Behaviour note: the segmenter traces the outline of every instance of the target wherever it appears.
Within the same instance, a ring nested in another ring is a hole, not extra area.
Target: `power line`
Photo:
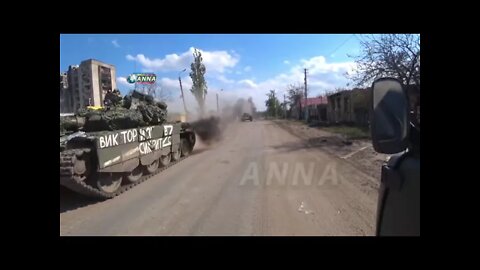
[[[333,51],[329,54],[327,55],[332,55],[334,53],[341,47],[349,40],[353,37],[351,36],[355,36],[355,34],[350,35],[341,45],[340,45]]]
[[[359,41],[361,42],[365,42],[366,40],[364,39],[368,39],[368,35],[367,37],[361,37],[360,35],[354,34],[355,38]]]

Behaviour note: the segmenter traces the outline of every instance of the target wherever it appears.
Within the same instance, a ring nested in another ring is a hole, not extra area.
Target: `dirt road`
[[[378,179],[371,177],[339,158],[324,152],[319,148],[307,148],[302,140],[269,121],[232,123],[225,133],[223,141],[213,146],[197,145],[192,156],[114,199],[98,202],[89,200],[62,189],[60,193],[60,235],[321,235],[374,235]]]

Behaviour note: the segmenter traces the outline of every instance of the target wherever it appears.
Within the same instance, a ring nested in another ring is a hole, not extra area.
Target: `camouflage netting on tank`
[[[98,111],[93,111],[89,112],[85,115],[86,119],[84,131],[92,131],[113,130],[133,128],[145,125],[143,122],[141,113],[135,110],[130,110],[125,108],[119,107],[114,107],[106,110]]]
[[[87,132],[93,131],[114,130],[133,128],[143,126],[164,124],[166,122],[167,114],[167,105],[163,102],[155,102],[152,96],[147,95],[134,91],[133,93],[124,97],[121,103],[117,100],[114,102],[106,102],[110,105],[100,109],[85,108],[78,111],[76,115],[85,119],[83,130]],[[61,129],[66,125],[61,121]],[[106,96],[106,101],[109,97]],[[112,98],[116,98],[114,95]]]
[[[166,122],[167,114],[167,107],[166,103],[162,102],[156,102],[152,96],[144,94],[133,90],[132,94],[125,96],[124,101],[124,106],[127,108],[134,109],[141,113],[143,122],[147,125],[157,125]]]
[[[166,119],[167,115],[167,113],[165,109],[161,109],[161,108],[155,105],[141,105],[137,107],[137,109],[141,114],[145,123],[147,123],[155,125],[164,123]]]

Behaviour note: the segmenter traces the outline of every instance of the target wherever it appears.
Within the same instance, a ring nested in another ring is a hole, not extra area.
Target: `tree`
[[[287,106],[288,102],[285,101],[285,102],[280,103],[280,107],[281,109],[279,113],[280,117],[285,118],[287,114]]]
[[[282,108],[278,99],[275,94],[275,90],[270,90],[270,91],[267,95],[267,99],[265,102],[266,108],[267,106],[267,110],[266,112],[268,116],[276,117],[282,115]]]
[[[201,52],[195,49],[195,52],[193,53],[194,61],[191,65],[191,69],[190,76],[192,80],[192,87],[190,91],[192,92],[199,105],[200,109],[200,115],[203,116],[205,108],[205,99],[207,92],[207,84],[204,78],[204,75],[206,71],[205,65],[202,62]]]
[[[292,108],[296,106],[297,106],[298,111],[298,115],[301,120],[302,115],[302,111],[301,100],[304,99],[304,87],[299,85],[291,84],[287,87],[288,89],[288,99],[289,103]]]
[[[391,76],[400,80],[403,84],[408,85],[413,84],[420,85],[420,36],[417,34],[385,34],[378,36],[373,35],[360,42],[361,48],[361,52],[359,56],[348,56],[354,58],[357,66],[357,72],[354,74],[346,74],[348,78],[352,79],[356,85],[361,87],[372,84],[373,80],[379,77]]]

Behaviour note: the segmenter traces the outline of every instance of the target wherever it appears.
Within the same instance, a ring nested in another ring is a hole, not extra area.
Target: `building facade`
[[[305,110],[308,110],[308,120],[310,121],[327,122],[327,106],[328,102],[327,97],[323,96],[318,97],[310,98],[300,100],[299,104],[297,104],[291,108],[291,117],[298,119],[302,119],[304,116]],[[301,107],[302,115],[299,115]]]
[[[65,72],[61,72],[60,75],[60,113],[65,113],[69,111],[72,106],[72,100],[71,98],[70,91],[68,91],[68,80],[67,73]]]
[[[116,89],[116,70],[114,66],[94,59],[88,59],[80,63],[80,65],[71,65],[66,73],[66,79],[68,87],[61,94],[61,100],[60,109],[62,113],[76,112],[77,110],[86,106],[103,106],[103,102],[105,95],[109,89]]]
[[[362,89],[356,88],[352,90],[344,90],[328,96],[328,105],[327,109],[328,121],[331,123],[352,123],[362,126],[367,126],[369,121],[369,102],[371,94],[371,88]]]

